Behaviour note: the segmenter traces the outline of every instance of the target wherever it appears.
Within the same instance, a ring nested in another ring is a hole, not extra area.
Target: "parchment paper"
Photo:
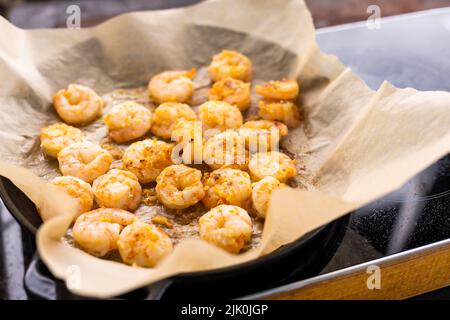
[[[335,57],[322,54],[317,46],[311,17],[302,0],[215,0],[191,7],[165,11],[133,13],[117,17],[93,29],[24,31],[14,27],[4,20],[0,20],[0,149],[3,161],[0,165],[0,174],[10,179],[36,203],[45,221],[37,235],[37,246],[42,259],[56,277],[67,280],[71,290],[78,294],[95,297],[111,297],[163,278],[182,272],[217,268],[244,262],[270,252],[378,197],[399,187],[414,175],[450,151],[450,94],[443,92],[421,92],[411,89],[397,89],[385,82],[377,92],[372,91]],[[40,163],[47,160],[35,156],[39,128],[57,120],[50,104],[52,93],[72,82],[89,85],[102,94],[117,88],[144,86],[152,75],[163,70],[207,66],[212,56],[222,49],[237,49],[253,59],[255,78],[267,80],[288,77],[296,78],[300,83],[304,126],[291,132],[288,143],[296,154],[308,143],[311,152],[302,159],[310,172],[317,191],[290,189],[277,190],[273,194],[263,233],[262,246],[241,255],[232,255],[199,240],[188,240],[177,245],[172,255],[154,269],[135,268],[116,262],[98,259],[60,241],[72,221],[75,205],[60,192],[48,186],[34,174],[45,176],[46,172],[40,171]],[[18,166],[31,167],[35,174]]]

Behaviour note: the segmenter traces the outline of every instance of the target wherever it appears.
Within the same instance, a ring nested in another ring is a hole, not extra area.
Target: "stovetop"
[[[344,63],[350,67],[367,82],[374,90],[386,79],[399,87],[412,87],[423,90],[450,90],[450,80],[447,80],[450,69],[449,53],[450,49],[450,10],[435,10],[424,13],[384,19],[379,30],[370,30],[362,23],[319,30],[317,36],[319,44],[323,51],[338,55]],[[450,237],[450,156],[446,156],[419,174],[398,190],[356,211],[351,217],[351,221],[341,245],[327,266],[321,272],[322,274],[442,240]],[[24,273],[35,251],[33,240],[27,231],[21,229],[2,204],[0,214],[0,298],[11,299],[29,299],[23,284]],[[449,296],[448,289],[442,296]]]

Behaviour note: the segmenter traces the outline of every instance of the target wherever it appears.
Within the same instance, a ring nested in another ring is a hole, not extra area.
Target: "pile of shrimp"
[[[147,94],[154,108],[136,101],[122,101],[108,109],[108,103],[92,89],[78,84],[72,84],[58,91],[53,98],[53,105],[57,115],[66,123],[55,123],[41,129],[41,145],[44,155],[57,159],[61,175],[48,183],[78,200],[79,205],[72,229],[73,239],[77,247],[97,257],[107,257],[110,253],[118,252],[123,263],[141,267],[154,267],[172,252],[175,243],[170,233],[163,230],[174,225],[167,217],[159,216],[145,222],[136,212],[141,205],[157,204],[168,210],[175,217],[189,216],[189,208],[202,208],[202,215],[195,217],[197,237],[230,253],[237,254],[243,251],[255,232],[255,221],[263,221],[270,207],[270,197],[273,190],[288,187],[288,181],[297,175],[296,162],[277,148],[281,139],[288,135],[288,128],[299,126],[299,109],[295,102],[300,90],[295,80],[273,80],[253,87],[261,97],[258,103],[259,118],[243,121],[252,102],[251,96],[252,62],[248,57],[236,51],[224,50],[213,57],[208,69],[210,81],[208,100],[199,106],[193,106],[196,69],[164,71],[153,76],[148,83]],[[124,151],[117,157],[110,149],[86,139],[82,127],[99,119],[106,125],[110,141],[121,146]],[[193,159],[200,159],[200,163],[192,163]],[[175,157],[181,152],[183,157]]]

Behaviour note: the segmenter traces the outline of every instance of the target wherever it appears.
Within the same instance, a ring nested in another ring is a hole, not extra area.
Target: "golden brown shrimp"
[[[102,118],[108,128],[111,139],[119,143],[130,141],[143,136],[150,130],[152,114],[150,110],[135,102],[129,101],[115,106]]]
[[[208,212],[199,219],[199,231],[201,239],[217,246],[231,253],[237,254],[241,251],[245,244],[251,238],[253,230],[253,225],[250,217],[246,211],[239,207],[231,205],[219,205]]]
[[[73,143],[82,142],[84,138],[82,131],[77,128],[67,125],[63,123],[57,123],[52,125],[45,127],[40,130],[40,135],[41,147],[44,153],[49,156],[56,158],[59,152],[67,146]]]
[[[232,78],[240,80],[247,82],[250,82],[252,75],[252,63],[250,59],[242,54],[235,51],[228,50],[224,50],[213,57],[212,61],[208,69],[211,78],[214,82],[219,81],[226,78]]]
[[[82,124],[90,122],[96,119],[101,113],[104,106],[104,101],[91,89],[82,85],[70,84],[67,89],[62,89],[55,94],[53,98],[53,104],[58,115],[66,122],[72,124]]]
[[[265,218],[268,209],[269,203],[270,198],[273,190],[280,188],[286,187],[286,185],[282,183],[275,178],[271,176],[267,176],[262,179],[254,184],[252,190],[252,202],[253,206],[256,211],[257,215],[261,218]]]
[[[99,146],[90,142],[85,141],[85,142],[71,144],[59,152],[58,156],[59,168],[63,175],[77,177],[89,183],[93,181],[98,177],[108,171],[113,159],[112,155],[107,151],[103,149]]]
[[[197,120],[197,116],[193,110],[187,104],[168,102],[169,103],[164,103],[157,107],[154,111],[152,122],[151,132],[155,135],[166,139],[170,139],[172,134],[173,129],[178,121],[185,120],[190,121]]]
[[[96,256],[101,257],[112,251],[117,249],[117,243],[121,231],[123,227],[133,223],[138,218],[133,214],[122,209],[101,208],[81,214],[77,219],[73,227],[73,238],[80,248],[89,253]]]
[[[271,176],[277,179],[281,182],[284,182],[290,178],[297,176],[297,171],[295,165],[295,160],[290,159],[287,155],[277,151],[272,151],[265,153],[257,153],[252,156],[249,163],[249,168],[252,178],[257,181],[263,179],[264,177]]]
[[[299,92],[299,87],[297,81],[293,80],[281,79],[283,80],[273,80],[268,82],[261,85],[256,85],[255,89],[258,94],[269,100],[293,100],[298,96]]]
[[[204,130],[216,129],[222,131],[229,129],[236,129],[240,127],[243,123],[243,117],[239,109],[235,106],[223,101],[209,101],[202,104],[199,108],[199,117],[203,124]]]
[[[199,121],[191,121],[181,120],[176,123],[172,132],[172,141],[176,141],[177,145],[180,145],[181,147],[180,151],[182,151],[181,162],[188,164],[201,164],[203,160],[202,156],[203,144],[202,123]]]
[[[137,221],[125,227],[120,234],[117,244],[121,258],[125,263],[142,267],[153,267],[173,251],[173,246],[171,240],[167,234],[152,224]]]
[[[204,193],[203,185],[201,181],[202,177],[202,171],[182,165],[173,165],[164,169],[157,178],[156,192],[159,200],[167,207],[173,209],[184,209],[193,205],[200,201],[204,197],[205,191]]]
[[[260,152],[269,151],[273,149],[278,151],[280,139],[288,134],[288,130],[287,126],[282,123],[277,121],[263,120],[256,120],[254,121],[249,121],[243,124],[243,126],[239,129],[239,133],[245,140],[247,148],[252,152]]]
[[[78,215],[82,213],[86,212],[92,209],[94,196],[90,184],[78,178],[69,176],[63,176],[61,177],[57,177],[50,181],[50,184],[55,186],[77,200],[78,204]]]
[[[165,142],[151,139],[147,139],[145,140],[136,142],[130,145],[126,150],[122,158],[123,169],[130,171],[136,175],[140,183],[148,183],[154,181],[164,168],[172,164],[171,155],[173,146]]]
[[[259,108],[258,112],[260,116],[264,119],[274,121],[281,121],[285,123],[288,127],[293,128],[298,127],[300,123],[300,117],[299,110],[298,106],[291,101],[262,100],[259,100]]]
[[[237,79],[229,78],[225,78],[215,83],[209,91],[209,100],[224,101],[236,106],[242,111],[247,110],[250,105],[251,100],[250,93],[250,84]]]
[[[149,96],[157,103],[172,102],[176,102],[183,103],[188,101],[192,97],[194,86],[192,80],[196,74],[196,70],[194,67],[193,69],[184,71],[177,70],[173,71],[165,71],[154,76],[150,81],[148,87]]]
[[[246,170],[248,166],[249,155],[245,145],[245,138],[237,132],[233,130],[227,130],[210,138],[205,142],[203,150],[203,156],[205,163],[214,169],[218,169],[224,166],[230,167],[242,170]]]

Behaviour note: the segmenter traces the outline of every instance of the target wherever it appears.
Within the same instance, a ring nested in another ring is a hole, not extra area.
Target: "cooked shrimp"
[[[156,192],[159,200],[167,207],[173,209],[183,209],[192,206],[201,200],[205,194],[201,180],[202,178],[202,171],[182,165],[173,165],[164,169],[157,178]]]
[[[166,139],[170,139],[174,128],[177,122],[181,120],[185,120],[192,121],[197,119],[197,115],[195,113],[190,107],[189,105],[180,103],[168,102],[169,103],[164,103],[157,107],[154,111],[152,122],[151,132],[155,135]]]
[[[291,101],[259,100],[259,114],[263,119],[275,121],[281,121],[285,123],[288,127],[293,128],[297,127],[300,123],[299,118],[300,120],[299,110],[298,106]]]
[[[250,83],[244,83],[243,81],[231,78],[227,78],[219,81],[215,83],[209,91],[209,100],[224,101],[236,106],[242,111],[247,110],[250,105],[251,100],[250,93]]]
[[[142,190],[137,177],[132,172],[118,169],[113,169],[93,181],[93,190],[97,204],[101,207],[116,208],[132,211],[136,209],[140,203]]]
[[[78,215],[82,213],[86,212],[92,209],[94,196],[90,184],[82,180],[75,177],[67,176],[63,176],[61,177],[57,177],[50,181],[50,184],[55,186],[74,198],[78,201]]]
[[[241,251],[246,242],[250,240],[253,230],[253,225],[251,219],[246,210],[236,206],[230,205],[221,205],[212,209],[199,219],[199,231],[201,239],[217,246],[231,253],[237,254]]]
[[[206,173],[203,179],[203,183],[205,191],[205,195],[202,200],[205,206],[211,208],[221,204],[227,204],[239,206],[251,196],[251,182],[249,174],[241,170],[229,168],[221,168],[210,173]]]
[[[91,89],[82,85],[70,84],[67,89],[62,89],[55,94],[53,98],[53,104],[58,115],[66,122],[72,124],[82,124],[90,122],[97,118],[101,113],[104,106],[104,101]]]
[[[188,101],[192,96],[194,87],[192,80],[196,74],[196,69],[195,68],[185,71],[165,71],[154,76],[150,81],[148,87],[149,96],[157,103],[170,102],[178,102],[182,103]]]
[[[120,104],[113,107],[110,112],[103,117],[104,122],[108,128],[111,139],[119,143],[130,141],[143,136],[150,130],[151,124],[151,118],[152,116],[151,111],[136,102],[129,101]]]
[[[243,117],[239,109],[235,106],[223,101],[209,101],[202,104],[199,108],[199,117],[203,124],[205,130],[216,129],[222,131],[229,129],[237,129],[242,125],[243,121]]]
[[[252,190],[252,203],[257,213],[260,218],[265,218],[267,212],[272,191],[278,188],[286,187],[286,185],[282,183],[275,178],[271,176],[267,176],[262,179],[254,184]]]
[[[232,78],[248,82],[251,80],[252,74],[252,63],[250,59],[242,54],[235,51],[223,50],[222,52],[214,56],[208,70],[210,74],[211,79],[216,82],[226,78]]]
[[[203,160],[202,156],[203,144],[202,125],[200,121],[191,121],[181,120],[176,123],[172,132],[172,141],[176,141],[183,148],[179,151],[182,151],[182,162],[186,164],[201,164]]]
[[[77,177],[89,183],[93,181],[98,177],[108,171],[113,159],[111,154],[97,145],[87,141],[85,142],[71,144],[58,153],[59,168],[63,175]]]
[[[56,158],[59,152],[67,146],[73,143],[82,142],[84,138],[82,131],[74,127],[61,123],[58,123],[45,127],[40,130],[40,135],[41,147],[44,153],[49,156]]]
[[[100,257],[104,256],[109,252],[117,249],[117,243],[121,231],[123,227],[133,223],[138,218],[133,214],[122,209],[100,208],[98,209],[81,214],[77,219],[73,227],[73,237],[75,241],[82,249],[91,254]]]
[[[299,87],[297,81],[293,80],[282,79],[277,81],[273,80],[261,85],[256,85],[255,89],[258,94],[262,96],[266,99],[273,100],[293,100],[298,96],[299,92]]]
[[[256,120],[254,121],[249,121],[243,124],[243,126],[239,129],[239,133],[245,140],[247,148],[252,152],[258,152],[269,151],[273,149],[278,151],[280,139],[288,134],[288,130],[287,126],[282,123],[277,121],[263,120]]]
[[[171,155],[173,146],[165,142],[151,139],[147,139],[145,140],[136,142],[130,145],[126,150],[123,156],[122,161],[123,168],[135,174],[140,183],[148,183],[154,181],[164,168],[172,164]]]
[[[297,172],[295,165],[295,160],[290,159],[287,155],[277,151],[266,152],[254,154],[251,158],[249,164],[249,168],[252,178],[257,181],[263,179],[264,177],[271,176],[277,179],[281,182],[284,182],[289,179],[296,176]]]
[[[245,138],[237,132],[233,130],[227,130],[212,137],[205,142],[203,152],[204,161],[213,169],[218,169],[224,166],[236,168],[237,169],[246,170],[248,165],[248,152],[245,146]]]
[[[153,267],[165,257],[171,253],[173,249],[173,246],[171,240],[167,234],[152,224],[137,221],[125,227],[121,233],[117,244],[121,258],[125,263],[142,267]]]

